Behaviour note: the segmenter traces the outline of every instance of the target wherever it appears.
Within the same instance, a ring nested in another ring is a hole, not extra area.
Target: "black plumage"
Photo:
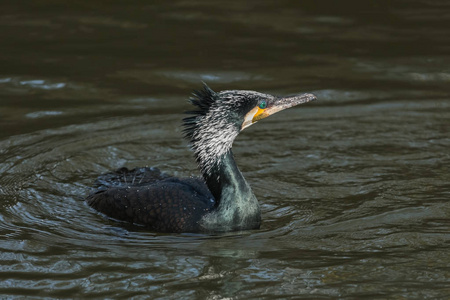
[[[215,200],[202,179],[198,178],[187,178],[181,179],[168,176],[156,168],[138,168],[131,170],[121,168],[115,172],[100,176],[96,183],[97,191],[89,196],[87,202],[95,209],[115,219],[143,225],[160,232],[194,232],[199,231],[198,224],[202,216],[213,209]]]
[[[254,229],[259,228],[261,221],[259,204],[250,187],[237,167],[231,149],[232,143],[240,131],[261,119],[283,109],[316,99],[311,93],[293,97],[279,98],[258,92],[233,90],[216,93],[204,83],[204,88],[194,92],[190,102],[197,109],[186,113],[192,115],[183,119],[184,133],[190,144],[204,178],[175,178],[163,173],[156,168],[138,168],[131,170],[125,168],[100,176],[95,183],[96,191],[87,197],[87,202],[90,206],[112,218],[145,226],[153,230],[163,232],[213,232]]]

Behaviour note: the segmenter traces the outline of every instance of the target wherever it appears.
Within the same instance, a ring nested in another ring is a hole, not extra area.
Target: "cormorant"
[[[87,202],[90,206],[112,218],[141,225],[155,231],[164,232],[222,232],[255,229],[260,228],[261,218],[259,204],[249,185],[236,165],[231,149],[233,141],[242,130],[262,119],[279,111],[317,99],[312,93],[282,98],[253,91],[239,90],[230,90],[215,92],[205,84],[203,89],[195,91],[189,101],[196,109],[185,113],[192,115],[183,119],[184,135],[189,141],[203,178],[178,178],[169,176],[154,168],[138,168],[131,170],[122,168],[113,173],[101,175],[96,182],[97,191],[87,197]]]

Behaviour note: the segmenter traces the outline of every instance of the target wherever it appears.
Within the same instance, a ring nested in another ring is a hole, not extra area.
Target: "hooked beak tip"
[[[299,96],[294,96],[292,97],[293,101],[292,101],[295,105],[300,104],[306,103],[309,102],[316,100],[317,100],[317,98],[314,94],[310,93],[304,93],[306,94],[297,95]]]
[[[317,97],[313,94],[309,93],[305,93],[305,94],[298,95],[290,97],[282,98],[278,100],[278,103],[276,103],[274,108],[275,108],[274,112],[275,112],[289,108],[295,106],[316,100],[317,100]]]

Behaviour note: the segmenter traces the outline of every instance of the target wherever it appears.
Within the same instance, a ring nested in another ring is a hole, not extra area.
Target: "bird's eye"
[[[260,110],[261,109],[265,109],[267,106],[267,105],[266,101],[261,101],[259,105]]]

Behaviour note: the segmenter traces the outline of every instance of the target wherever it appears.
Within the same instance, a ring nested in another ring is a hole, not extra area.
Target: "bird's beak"
[[[278,112],[291,107],[301,104],[316,100],[316,96],[307,92],[306,94],[303,94],[290,97],[280,98],[276,98],[270,101],[269,102],[267,108],[263,109],[256,107],[249,112],[246,116],[242,125],[241,130],[246,128],[260,120],[265,118]]]
[[[253,122],[255,122],[262,119],[274,114],[278,112],[294,106],[316,100],[316,96],[307,92],[306,94],[298,95],[290,97],[283,98],[279,98],[272,102],[266,109],[262,110],[253,117]]]

